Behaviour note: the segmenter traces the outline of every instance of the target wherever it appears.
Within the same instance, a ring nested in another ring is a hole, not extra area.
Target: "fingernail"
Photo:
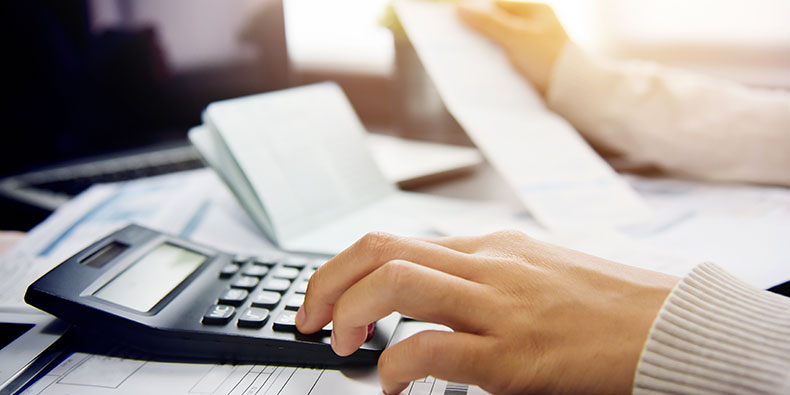
[[[303,325],[306,318],[306,314],[304,311],[304,306],[300,306],[298,310],[295,319],[296,326],[301,328]]]
[[[373,336],[375,332],[375,323],[372,323],[368,325],[367,330],[366,340],[364,341],[369,341]]]

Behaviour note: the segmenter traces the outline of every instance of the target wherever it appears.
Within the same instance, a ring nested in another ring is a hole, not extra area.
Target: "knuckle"
[[[379,257],[384,256],[392,249],[398,238],[394,235],[382,232],[371,232],[364,235],[358,242],[359,250],[363,253],[368,254],[372,254]]]
[[[404,289],[405,286],[409,284],[413,284],[415,271],[413,266],[414,265],[408,262],[400,260],[394,260],[388,262],[380,268],[380,275],[384,277],[386,281],[384,283],[388,285],[387,289],[394,290]]]
[[[511,230],[504,230],[493,233],[490,236],[495,239],[514,240],[526,240],[530,239],[524,232],[510,229]]]

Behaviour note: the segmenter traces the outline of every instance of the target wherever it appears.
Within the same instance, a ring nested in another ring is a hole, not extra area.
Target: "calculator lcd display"
[[[206,260],[207,256],[165,242],[149,252],[95,292],[93,296],[142,312],[148,312],[179,284],[191,274]]]

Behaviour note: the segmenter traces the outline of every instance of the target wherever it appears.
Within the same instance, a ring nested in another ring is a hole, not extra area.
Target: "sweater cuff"
[[[739,280],[715,265],[706,263],[698,266],[678,284],[666,301],[653,325],[638,365],[634,382],[634,393],[790,393],[790,299],[751,286]]]

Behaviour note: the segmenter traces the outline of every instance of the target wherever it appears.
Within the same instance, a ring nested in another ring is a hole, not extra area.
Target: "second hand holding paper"
[[[537,93],[512,66],[504,51],[481,35],[464,26],[455,13],[454,4],[404,0],[394,2],[397,14],[409,38],[448,109],[488,160],[510,185],[533,216],[543,225],[552,230],[563,230],[593,227],[613,227],[640,222],[650,217],[651,212],[629,185],[594,152],[568,122],[547,109]]]

